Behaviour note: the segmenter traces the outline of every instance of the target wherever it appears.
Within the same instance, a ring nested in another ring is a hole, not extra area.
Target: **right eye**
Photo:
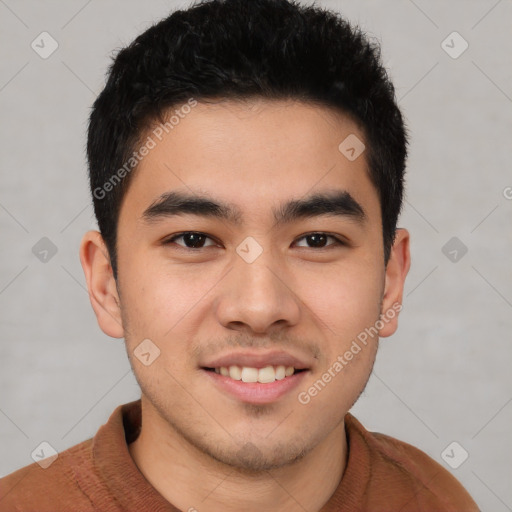
[[[191,232],[183,232],[175,235],[168,239],[163,242],[163,245],[169,245],[176,242],[175,241],[183,238],[184,245],[178,243],[177,245],[184,249],[197,250],[201,249],[208,246],[203,243],[208,239],[214,241],[210,237],[203,233],[190,231]],[[208,245],[217,245],[214,242],[213,243]]]

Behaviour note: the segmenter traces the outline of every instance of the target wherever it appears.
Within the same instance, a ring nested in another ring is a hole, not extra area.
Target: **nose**
[[[263,251],[257,259],[249,263],[242,258],[237,256],[232,269],[223,280],[214,307],[218,321],[226,328],[237,330],[246,330],[253,333],[267,333],[272,330],[281,329],[295,325],[299,322],[301,312],[300,305],[300,300],[294,290],[293,280],[287,272],[279,264],[270,251]]]

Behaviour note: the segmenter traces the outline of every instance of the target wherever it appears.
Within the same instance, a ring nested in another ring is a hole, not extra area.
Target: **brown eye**
[[[315,232],[303,236],[298,240],[305,240],[308,245],[305,247],[312,248],[320,248],[320,249],[334,245],[334,246],[345,245],[340,239],[332,235],[326,233],[320,232]],[[334,243],[327,244],[328,239],[334,240]],[[299,247],[304,247],[303,245]]]
[[[200,249],[205,247],[205,241],[211,238],[204,234],[199,232],[185,232],[176,235],[169,239],[164,242],[165,245],[175,243],[176,240],[183,239],[184,244],[178,243],[177,245],[186,249]],[[208,245],[215,245],[215,243],[211,243],[213,244]]]

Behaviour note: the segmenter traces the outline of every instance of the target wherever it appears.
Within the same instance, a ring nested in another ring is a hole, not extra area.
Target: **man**
[[[140,400],[119,406],[94,437],[59,454],[45,470],[33,463],[1,480],[0,510],[319,511],[475,511],[477,506],[456,478],[420,450],[383,434],[370,433],[348,412],[364,389],[372,370],[379,339],[395,332],[410,260],[408,231],[395,228],[401,210],[407,138],[393,88],[380,61],[379,48],[370,44],[364,35],[332,12],[283,0],[211,0],[177,12],[147,30],[117,56],[91,114],[87,146],[92,197],[100,230],[86,233],[79,249],[92,304],[102,331],[113,338],[124,338],[132,367],[142,391]]]

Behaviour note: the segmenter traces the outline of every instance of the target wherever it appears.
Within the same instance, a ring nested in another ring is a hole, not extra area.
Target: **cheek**
[[[123,276],[123,294],[122,301],[123,317],[129,331],[127,338],[128,344],[132,349],[145,338],[152,340],[161,350],[162,359],[173,368],[181,358],[180,354],[185,353],[197,323],[206,318],[204,309],[210,304],[211,298],[209,292],[223,273],[199,271],[197,267],[181,265],[163,265],[154,258],[152,264],[137,263],[137,258],[133,257],[129,265],[125,265]]]
[[[305,398],[315,399],[315,408],[324,409],[324,415],[337,419],[335,411],[350,409],[366,385],[374,362],[378,344],[378,338],[372,330],[380,315],[380,293],[379,276],[369,270],[363,273],[349,271],[346,267],[345,272],[339,272],[324,278],[314,293],[309,287],[304,291],[310,295],[303,301],[309,305],[315,314],[318,329],[321,334],[319,341],[322,353],[322,363],[313,377],[310,387],[303,390]]]
[[[324,271],[306,274],[302,276],[307,286],[302,286],[301,298],[325,326],[334,336],[338,335],[344,339],[348,336],[354,336],[362,329],[375,322],[379,317],[382,285],[381,286],[382,277],[376,270],[375,266],[357,264],[334,267],[328,272]]]
[[[180,316],[181,310],[186,307],[187,296],[183,291],[184,284],[178,275],[179,269],[174,270],[175,275],[171,275],[168,268],[163,268],[160,262],[156,258],[152,258],[133,252],[130,257],[125,259],[122,275],[122,306],[131,323],[132,329],[159,337],[172,328],[175,317]]]

